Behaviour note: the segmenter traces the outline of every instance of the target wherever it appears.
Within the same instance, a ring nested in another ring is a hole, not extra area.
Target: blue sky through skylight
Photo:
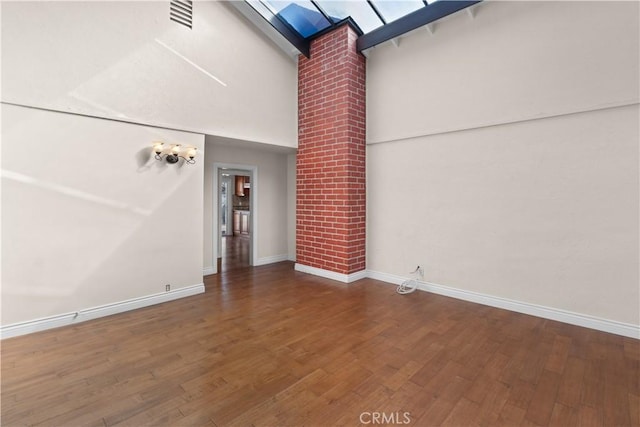
[[[309,57],[311,42],[314,38],[348,19],[358,34],[356,42],[358,52],[363,52],[372,47],[393,39],[452,14],[480,3],[483,0],[459,0],[453,1],[433,0],[267,0],[245,0],[255,11],[261,15],[302,54]]]
[[[315,2],[330,16],[334,19],[334,23],[338,22],[350,16],[353,20],[364,33],[371,31],[383,25],[383,22],[370,5],[365,1],[347,1],[325,0],[319,0]]]
[[[329,27],[331,24],[320,12],[311,1],[298,0],[298,1],[266,1],[262,1],[273,13],[281,18],[286,22],[303,37],[307,38]]]
[[[268,21],[274,15],[298,33],[301,37],[306,39],[345,19],[350,17],[364,34],[368,33],[386,24],[427,6],[427,3],[421,0],[361,0],[295,0],[291,1],[279,0],[259,0],[271,12],[272,16],[265,16],[266,11],[256,8]],[[250,5],[254,1],[248,1]]]
[[[400,18],[425,6],[424,2],[420,0],[405,0],[401,1],[385,0],[372,0],[372,3],[383,17],[387,23],[394,21],[399,18]]]

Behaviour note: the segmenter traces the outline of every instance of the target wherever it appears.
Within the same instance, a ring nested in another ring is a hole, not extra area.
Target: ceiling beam
[[[282,37],[296,49],[300,53],[308,57],[310,53],[310,42],[302,37],[269,10],[261,1],[255,0],[249,0],[245,1],[229,1],[223,2],[231,5],[249,20],[282,48],[281,42],[273,38],[272,31],[268,31],[265,27],[265,22],[267,27],[271,27],[276,30],[275,34],[278,34],[278,37]],[[295,56],[297,59],[297,52]]]
[[[427,24],[423,27],[430,33],[428,34],[432,35],[435,33],[436,23],[434,22]]]
[[[417,10],[397,20],[372,31],[359,37],[357,41],[357,49],[359,52],[395,38],[410,31],[428,24],[458,11],[466,8],[478,3],[483,0],[476,0],[454,1],[442,0],[430,4],[426,7]]]
[[[273,14],[269,19],[265,18],[275,29],[279,32],[306,57],[309,58],[310,54],[310,42],[299,35],[295,32],[277,16]]]
[[[245,18],[258,29],[263,33],[293,60],[297,61],[301,52],[292,41],[288,39],[269,22],[258,9],[270,12],[263,4],[258,1],[225,1],[224,4],[234,8]],[[302,40],[298,40],[297,43],[303,46],[310,45]]]
[[[474,19],[476,15],[476,9],[480,6],[475,5],[474,6],[468,7],[466,10],[467,13],[471,19]]]

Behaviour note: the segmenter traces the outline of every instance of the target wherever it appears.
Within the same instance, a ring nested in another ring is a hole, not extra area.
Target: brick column
[[[297,159],[297,180],[296,269],[347,282],[363,277],[365,268],[365,212],[366,208],[365,153],[366,149],[365,106],[365,58],[356,51],[356,33],[346,24],[312,41],[310,58],[300,57],[298,65],[298,83],[299,141]]]

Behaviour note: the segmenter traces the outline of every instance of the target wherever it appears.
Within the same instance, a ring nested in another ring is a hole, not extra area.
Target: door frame
[[[226,235],[233,235],[233,194],[227,193],[227,224]],[[219,178],[218,184],[220,188],[224,185],[225,181],[228,185],[227,191],[229,192],[234,190],[233,174],[226,174],[230,176],[225,176],[224,177],[225,173],[221,173],[218,178]],[[220,229],[222,224],[222,212],[219,213]],[[222,198],[222,193],[219,194],[220,199]],[[220,207],[222,202],[219,199]]]
[[[223,172],[233,175],[245,175],[250,177],[251,189],[249,193],[250,213],[250,232],[249,239],[250,243],[249,260],[249,265],[253,266],[257,262],[258,220],[259,213],[258,198],[259,185],[258,174],[258,167],[255,165],[237,164],[233,163],[213,162],[213,215],[214,233],[215,237],[213,247],[213,274],[218,274],[218,259],[221,254],[221,233],[220,196],[221,175]]]

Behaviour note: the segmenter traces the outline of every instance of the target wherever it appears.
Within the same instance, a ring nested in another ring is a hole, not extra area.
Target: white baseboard
[[[279,254],[281,255],[270,256],[268,257],[258,258],[256,262],[254,262],[254,266],[260,266],[289,260],[288,259],[288,254]]]
[[[0,327],[0,339],[8,338],[68,325],[111,315],[170,301],[202,293],[205,291],[204,284],[199,284],[180,288],[170,291],[127,300],[115,303],[85,309],[74,312],[12,324]]]
[[[419,290],[494,307],[575,325],[633,338],[640,339],[640,325],[634,325],[554,308],[473,292],[450,287],[428,282],[418,281]],[[397,285],[403,283],[407,278],[377,271],[367,270],[367,277]]]
[[[433,283],[420,281],[418,289],[423,291],[490,306],[611,333],[636,339],[640,339],[640,325],[635,325],[544,306],[517,301],[450,287]],[[160,293],[59,315],[7,325],[0,327],[0,339],[8,338],[68,325],[170,301],[194,295],[205,292],[203,283]],[[400,284],[407,279],[401,276],[370,270],[365,270],[347,275],[304,265],[296,263],[294,270],[346,283],[350,283],[367,277],[396,285]],[[278,262],[285,259],[279,259],[271,262]],[[270,257],[266,259],[275,259],[275,257]]]
[[[204,268],[203,269],[203,276],[214,275],[212,274],[217,274],[217,272],[215,268],[213,267],[206,267]]]
[[[294,269],[298,271],[326,278],[338,281],[345,283],[350,283],[367,277],[367,271],[363,270],[355,273],[348,274],[344,274],[331,271],[309,266],[304,265],[296,263]]]

